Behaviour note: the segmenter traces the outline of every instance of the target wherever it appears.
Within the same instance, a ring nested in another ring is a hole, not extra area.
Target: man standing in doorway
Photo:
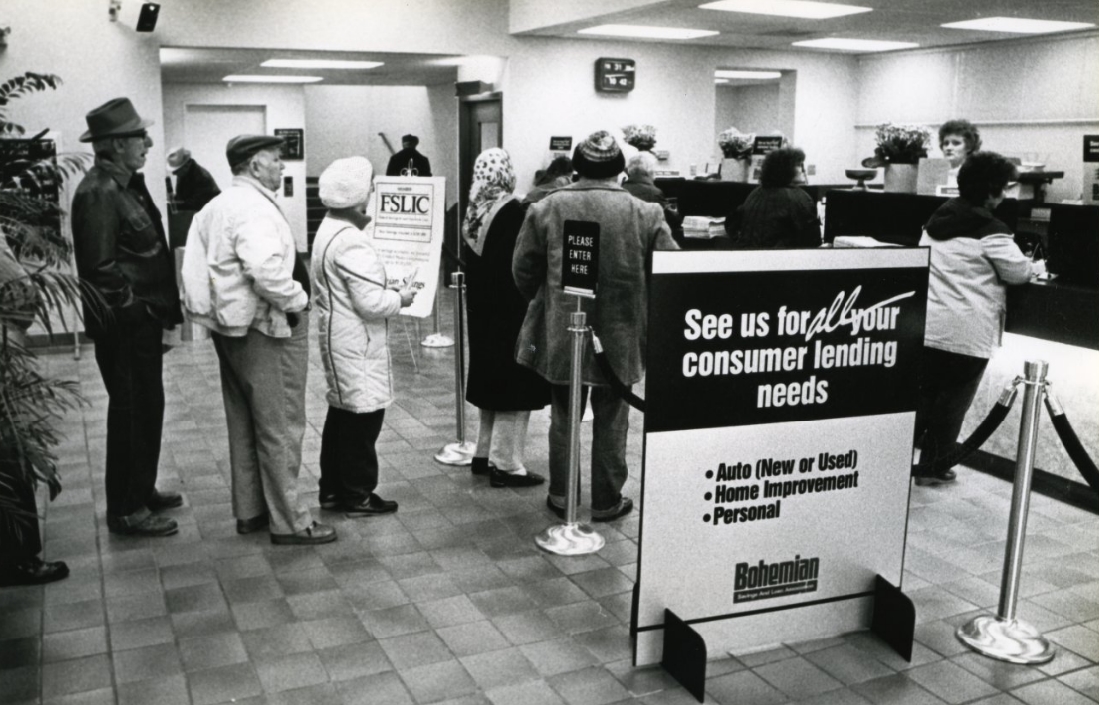
[[[677,250],[660,206],[635,199],[616,180],[626,166],[623,154],[611,134],[599,130],[577,146],[572,162],[580,180],[555,191],[531,206],[515,246],[512,271],[519,291],[531,301],[516,346],[516,361],[534,370],[551,383],[550,468],[549,509],[564,518],[568,472],[569,387],[571,363],[570,313],[576,310],[576,299],[563,291],[564,231],[578,223],[597,233],[597,283],[595,299],[580,299],[594,333],[601,338],[610,367],[626,386],[639,382],[643,374],[647,315],[647,263],[653,249]],[[601,522],[616,520],[632,511],[633,501],[620,492],[627,480],[626,449],[629,405],[612,390],[597,365],[589,345],[582,364],[583,400],[590,386],[594,419],[591,452],[591,520]]]
[[[409,134],[402,137],[402,149],[391,157],[386,172],[386,176],[409,176],[428,177],[432,175],[429,161],[427,157],[419,153],[416,148],[420,141],[415,135]]]
[[[156,490],[165,404],[162,374],[164,330],[182,322],[174,266],[159,212],[139,172],[153,143],[145,129],[153,123],[140,117],[127,97],[114,99],[86,114],[88,128],[79,141],[92,143],[96,161],[78,186],[72,206],[72,227],[78,275],[96,290],[103,301],[84,299],[86,333],[95,341],[95,356],[108,396],[106,467],[107,521],[109,532],[128,535],[165,536],[178,532],[177,522],[154,512],[183,505],[181,494]]]
[[[210,329],[219,361],[229,440],[233,507],[238,533],[245,534],[269,527],[272,544],[321,544],[336,540],[336,529],[315,522],[299,500],[298,480],[305,423],[305,393],[308,359],[308,328],[309,282],[307,269],[297,256],[290,225],[274,198],[282,183],[281,138],[262,135],[241,135],[230,140],[225,151],[233,174],[233,184],[196,215],[189,232],[183,266],[184,304],[194,321]]]
[[[188,149],[180,147],[168,155],[168,164],[176,177],[174,202],[180,210],[191,211],[198,211],[221,192],[210,173],[195,160]]]

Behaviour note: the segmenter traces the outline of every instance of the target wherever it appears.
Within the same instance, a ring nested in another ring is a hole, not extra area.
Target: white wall
[[[317,177],[335,159],[355,155],[365,156],[371,161],[377,174],[384,174],[390,153],[378,133],[385,133],[395,151],[401,149],[400,136],[411,133],[420,138],[419,151],[430,159],[433,175],[447,178],[448,201],[455,201],[457,186],[457,102],[452,84],[440,86],[308,86],[304,88],[306,119],[313,137],[306,161],[308,175]]]
[[[857,146],[860,156],[870,156],[874,147],[874,125],[882,122],[921,123],[936,131],[940,123],[952,118],[967,118],[980,128],[984,149],[1045,162],[1048,170],[1063,170],[1066,178],[1054,182],[1047,193],[1050,200],[1080,198],[1082,169],[1082,135],[1099,132],[1099,81],[1095,75],[1099,61],[1099,34],[1047,37],[966,47],[867,56],[858,60],[857,79],[859,85]],[[937,144],[931,155],[938,156]]]
[[[854,59],[844,55],[728,50],[711,47],[690,47],[645,43],[623,43],[526,37],[510,58],[501,82],[504,93],[504,142],[517,166],[520,190],[528,189],[535,171],[544,165],[550,135],[573,135],[574,143],[600,128],[620,134],[621,127],[633,123],[649,123],[657,128],[657,148],[671,153],[667,164],[686,173],[690,163],[701,164],[720,158],[714,134],[716,100],[713,79],[714,69],[723,66],[797,71],[797,93],[792,137],[819,165],[815,183],[847,183],[842,171],[856,162],[854,146],[855,107],[858,99]],[[603,55],[634,58],[637,68],[637,87],[630,94],[600,94],[594,90],[594,61]]]
[[[239,85],[219,86],[200,84],[166,84],[163,90],[165,134],[169,148],[180,145],[189,146],[188,137],[185,133],[185,116],[188,105],[243,105],[265,107],[268,135],[276,128],[305,128],[305,154],[307,160],[314,146],[315,136],[306,121],[305,98],[302,86]],[[284,177],[293,177],[294,192],[292,197],[279,196],[279,202],[290,224],[299,251],[307,250],[306,221],[306,161],[287,161]],[[218,183],[224,190],[229,183]]]

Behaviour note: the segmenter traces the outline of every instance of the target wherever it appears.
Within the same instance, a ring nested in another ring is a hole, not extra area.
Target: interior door
[[[488,149],[502,146],[502,98],[496,93],[490,98],[467,99],[462,101],[459,116],[459,201],[462,215],[464,216],[472,181],[473,165],[478,155]]]
[[[184,128],[184,144],[192,153],[193,158],[210,172],[221,190],[225,190],[231,184],[232,176],[225,154],[226,145],[231,138],[244,134],[266,134],[266,108],[262,106],[230,105],[187,105]]]

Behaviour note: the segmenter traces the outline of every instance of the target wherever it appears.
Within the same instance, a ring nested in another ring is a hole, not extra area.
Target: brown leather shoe
[[[397,501],[385,500],[373,492],[367,499],[354,505],[349,505],[345,507],[345,513],[348,518],[358,518],[393,513],[398,510],[398,505]]]
[[[172,492],[164,492],[154,489],[152,493],[146,502],[146,506],[152,511],[165,510],[163,509],[177,508],[183,505],[183,498],[180,493]]]
[[[633,501],[627,497],[621,497],[617,505],[607,510],[592,510],[592,522],[608,522],[616,520],[631,512],[633,508]]]
[[[108,530],[112,533],[122,535],[154,537],[159,537],[172,535],[178,533],[178,525],[176,521],[170,518],[151,514],[139,518],[137,514],[119,517],[107,515]]]
[[[44,584],[63,579],[69,575],[69,569],[63,561],[46,562],[36,557],[15,565],[0,566],[0,586],[19,586]]]
[[[334,542],[337,538],[336,529],[330,526],[313,522],[311,526],[297,532],[289,534],[270,534],[271,544],[282,545],[314,545]]]
[[[268,513],[264,513],[250,519],[236,521],[236,530],[238,534],[248,534],[268,527],[270,522],[270,518]]]

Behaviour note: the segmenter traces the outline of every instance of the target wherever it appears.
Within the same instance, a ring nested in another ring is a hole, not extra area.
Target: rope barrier
[[[983,444],[1002,423],[1006,418],[1017,395],[1017,387],[1022,378],[1016,378],[1005,388],[997,402],[986,417],[964,442],[948,453],[937,458],[932,462],[921,462],[913,466],[913,475],[927,475],[940,474],[965,460]]]
[[[600,340],[593,330],[589,327],[592,334],[595,358],[601,372],[617,395],[623,399],[632,407],[644,413],[645,409],[645,402],[632,392],[631,388],[623,383],[614,371],[605,353]]]
[[[1055,429],[1066,451],[1080,473],[1093,490],[1099,492],[1099,470],[1094,462],[1088,455],[1059,403],[1052,395],[1051,391],[1047,385],[1045,404]]]

